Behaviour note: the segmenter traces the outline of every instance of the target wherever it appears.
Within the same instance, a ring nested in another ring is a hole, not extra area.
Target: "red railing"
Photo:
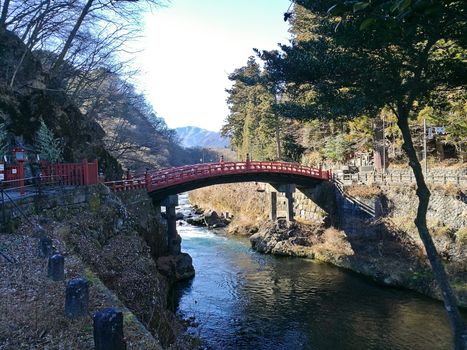
[[[36,186],[39,182],[43,185],[50,185],[75,186],[96,184],[98,181],[98,164],[96,159],[92,164],[85,160],[81,163],[62,163],[56,164],[42,163],[40,167],[40,175],[25,178],[25,169],[28,165],[21,164],[11,165],[6,165],[4,171],[5,179],[2,183],[2,188],[7,189],[11,191],[15,190],[19,191],[22,196],[25,192],[25,188]]]
[[[276,162],[263,162],[251,161],[249,162],[226,162],[199,164],[149,171],[146,175],[137,176],[133,179],[109,182],[105,183],[115,192],[136,189],[146,188],[149,192],[200,179],[226,175],[264,173],[289,174],[303,176],[321,180],[330,180],[331,176],[330,172],[304,166],[296,163]]]

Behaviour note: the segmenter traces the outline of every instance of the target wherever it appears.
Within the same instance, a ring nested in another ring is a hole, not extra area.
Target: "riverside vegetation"
[[[102,184],[97,186],[66,191],[59,196],[51,195],[42,201],[41,209],[30,216],[29,221],[21,220],[14,233],[0,235],[0,291],[4,296],[0,304],[0,343],[4,349],[56,348],[94,349],[92,314],[106,307],[118,307],[124,312],[124,333],[128,349],[162,349],[171,347],[181,349],[194,347],[198,341],[183,334],[184,326],[167,307],[170,284],[176,281],[177,271],[175,267],[171,270],[174,275],[167,274],[167,268],[160,273],[157,259],[167,257],[167,237],[165,223],[144,190],[117,196]],[[90,285],[90,298],[89,313],[81,319],[73,320],[66,317],[63,311],[65,287],[63,282],[55,282],[47,278],[47,261],[38,256],[38,240],[44,231],[52,238],[55,249],[65,256],[65,280],[78,276],[86,278]],[[25,204],[23,211],[33,210],[32,204]],[[193,276],[193,270],[189,276],[185,268],[183,277]]]
[[[415,191],[399,187],[366,187],[355,185],[345,189],[363,200],[367,200],[385,197],[388,202],[388,209],[384,216],[373,219],[353,217],[344,217],[340,225],[330,226],[325,216],[332,215],[341,216],[339,208],[331,215],[323,211],[321,219],[312,222],[298,217],[295,223],[287,223],[281,220],[275,223],[268,221],[266,210],[268,204],[265,194],[256,191],[258,185],[253,183],[221,185],[200,189],[190,192],[190,201],[198,207],[214,210],[219,213],[228,212],[234,216],[226,231],[230,234],[249,236],[253,248],[261,252],[273,254],[306,257],[325,262],[357,272],[369,277],[380,283],[412,289],[435,298],[441,299],[440,291],[434,279],[424,249],[412,220],[415,210],[410,204],[415,198]],[[465,214],[467,205],[459,199],[459,191],[453,191],[451,186],[444,187],[439,186],[433,190],[433,203],[428,215],[428,219],[437,249],[442,257],[460,305],[467,306],[467,281],[465,273],[467,257],[466,220]],[[296,209],[300,204],[296,201]]]

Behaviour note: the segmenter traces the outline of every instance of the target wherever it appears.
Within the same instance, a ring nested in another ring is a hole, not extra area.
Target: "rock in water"
[[[194,276],[195,272],[194,268],[192,264],[192,259],[189,255],[185,253],[180,254],[167,256],[163,256],[157,259],[157,266],[160,273],[168,278],[170,282],[174,282],[190,278]]]

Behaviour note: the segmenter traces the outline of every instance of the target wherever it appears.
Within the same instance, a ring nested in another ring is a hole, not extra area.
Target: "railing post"
[[[85,185],[89,185],[89,174],[88,163],[87,159],[84,159],[82,165],[83,163],[83,184]]]
[[[18,172],[20,183],[20,194],[22,197],[25,193],[24,184],[24,167],[23,162],[19,162]]]
[[[148,175],[148,171],[147,170],[145,174],[145,178],[146,188],[149,193],[151,190],[151,178],[149,174]]]
[[[6,221],[5,205],[4,196],[4,186],[3,181],[0,182],[1,192],[2,210],[2,221],[5,225]]]
[[[95,159],[92,164],[93,166],[92,181],[93,179],[92,184],[94,184],[94,185],[98,183],[98,161],[99,160]]]

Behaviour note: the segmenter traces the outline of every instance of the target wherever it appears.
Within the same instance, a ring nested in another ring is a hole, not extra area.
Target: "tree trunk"
[[[434,276],[442,293],[445,308],[447,312],[453,333],[454,337],[454,350],[467,350],[467,331],[463,320],[458,310],[456,298],[449,283],[448,277],[428,229],[426,219],[430,195],[430,192],[426,184],[420,163],[417,158],[410,131],[408,121],[408,109],[398,111],[398,125],[402,133],[404,143],[402,147],[409,159],[409,164],[412,169],[416,179],[417,187],[416,193],[419,201],[415,223],[424,246],[433,271]]]
[[[0,26],[1,28],[6,29],[6,20],[8,13],[8,11],[10,0],[5,0],[3,4],[3,5],[0,17]]]
[[[280,135],[279,120],[277,125],[276,123],[275,131],[276,145],[276,157],[279,162],[282,158],[281,145],[280,139]]]
[[[62,64],[67,53],[70,48],[73,41],[82,23],[89,12],[91,7],[93,4],[94,0],[88,0],[81,13],[78,19],[68,37],[66,42],[57,59],[53,65],[51,71],[52,75],[57,72],[58,69]]]

